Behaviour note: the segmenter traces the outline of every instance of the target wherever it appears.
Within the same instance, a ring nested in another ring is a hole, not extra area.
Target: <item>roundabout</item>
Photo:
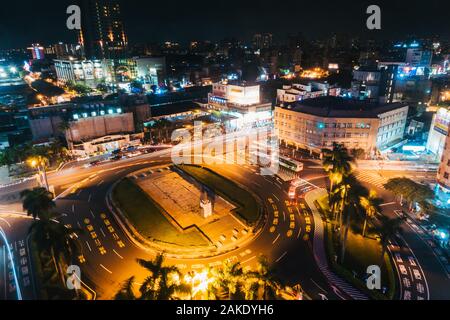
[[[116,183],[108,194],[108,203],[117,218],[128,231],[132,239],[136,241],[138,245],[150,251],[164,252],[167,256],[186,259],[211,257],[231,252],[252,241],[262,230],[266,216],[261,200],[241,186],[216,173],[210,169],[198,166],[174,166],[154,166],[139,170],[131,173]],[[226,190],[229,185],[228,193],[214,190]]]

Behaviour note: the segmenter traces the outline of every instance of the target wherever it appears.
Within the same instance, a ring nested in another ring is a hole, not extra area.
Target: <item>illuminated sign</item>
[[[444,135],[448,135],[450,123],[450,111],[443,108],[442,108],[437,111],[434,127],[434,130]]]

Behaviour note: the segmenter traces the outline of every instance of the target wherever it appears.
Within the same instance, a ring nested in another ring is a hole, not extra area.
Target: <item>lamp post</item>
[[[49,188],[45,166],[46,159],[45,158],[41,156],[36,156],[38,157],[30,158],[28,161],[29,165],[33,168],[37,168],[40,176],[42,176],[43,183],[47,191],[49,191]]]

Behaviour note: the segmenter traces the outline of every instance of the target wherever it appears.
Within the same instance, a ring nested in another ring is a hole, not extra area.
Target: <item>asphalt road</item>
[[[135,262],[136,258],[152,259],[156,253],[145,251],[134,245],[122,231],[109,211],[105,198],[112,185],[117,181],[132,172],[145,168],[170,165],[169,151],[160,151],[155,153],[89,168],[84,168],[82,163],[73,165],[49,176],[49,184],[55,186],[57,210],[61,215],[59,219],[62,223],[85,230],[78,238],[83,247],[83,256],[77,261],[82,269],[82,280],[95,290],[99,299],[111,298],[125,279],[135,275],[137,284],[146,276],[145,271]],[[287,186],[277,177],[259,175],[255,166],[220,165],[213,168],[221,173],[250,188],[261,198],[269,212],[268,222],[260,235],[249,244],[230,253],[206,259],[168,259],[168,263],[177,265],[182,271],[200,270],[205,267],[222,264],[226,260],[240,261],[244,267],[254,267],[259,254],[265,254],[273,264],[279,277],[289,284],[300,284],[313,299],[320,299],[325,294],[330,300],[338,298],[317,267],[313,257],[311,243],[313,235],[307,226],[301,207],[291,206],[287,203]],[[416,264],[421,266],[424,286],[429,289],[431,299],[450,298],[448,278],[437,258],[422,238],[405,224],[404,238],[409,247],[413,248]],[[30,182],[0,190],[0,201],[6,205],[11,204],[8,210],[19,211],[17,191],[32,186],[36,183]],[[324,174],[317,162],[305,161],[305,169],[301,177],[319,187],[324,187],[326,183]],[[10,230],[8,238],[23,239],[30,221],[21,218],[20,226]],[[376,189],[385,200],[387,205],[393,198],[381,188],[380,180],[373,176],[363,182]],[[420,281],[409,271],[408,275],[411,286],[417,289],[411,292],[412,300],[421,294],[417,288]],[[395,215],[394,205],[385,206],[384,214]],[[403,261],[409,261],[410,251],[401,252]],[[275,212],[278,212],[278,224],[274,226]],[[28,292],[23,295],[32,298],[32,293]],[[338,296],[347,297],[342,292]],[[414,266],[407,265],[410,271]],[[292,229],[291,222],[295,225]]]

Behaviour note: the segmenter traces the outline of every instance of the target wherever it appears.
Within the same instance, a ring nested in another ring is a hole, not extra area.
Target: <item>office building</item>
[[[118,0],[80,0],[82,16],[82,28],[79,41],[84,48],[85,55],[89,59],[101,59],[105,58],[112,59],[125,57],[128,43],[121,17],[121,10]]]
[[[343,144],[349,149],[364,149],[367,156],[374,156],[378,151],[383,152],[396,143],[402,141],[405,128],[408,110],[408,106],[399,103],[391,104],[374,104],[328,96],[306,100],[275,108],[275,127],[278,131],[281,142],[315,152],[320,153],[322,148],[331,148],[334,142]]]

